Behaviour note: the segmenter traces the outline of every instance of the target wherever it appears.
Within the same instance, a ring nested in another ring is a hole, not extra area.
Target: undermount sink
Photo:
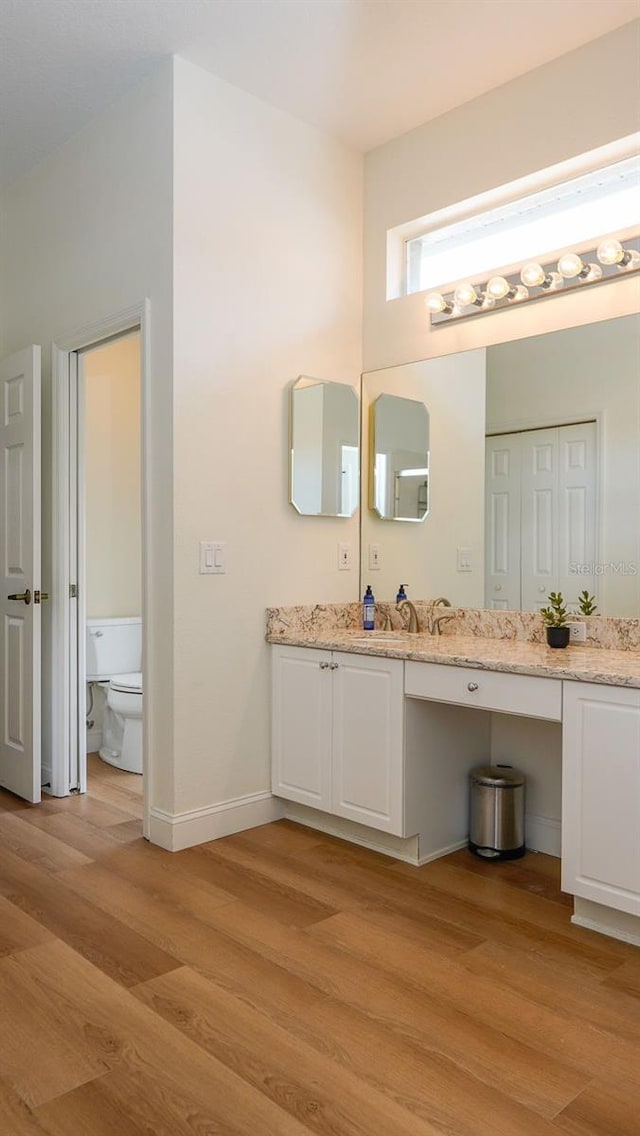
[[[364,632],[353,637],[350,642],[360,645],[371,645],[376,644],[392,646],[395,645],[405,645],[410,641],[410,637],[407,633],[388,631],[372,631],[368,632]]]

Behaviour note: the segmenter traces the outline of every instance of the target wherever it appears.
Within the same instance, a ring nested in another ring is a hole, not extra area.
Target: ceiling
[[[522,0],[0,0],[0,184],[8,184],[42,159],[133,86],[151,74],[163,57],[175,53],[262,99],[366,151],[501,84],[610,31],[640,15],[639,0]]]

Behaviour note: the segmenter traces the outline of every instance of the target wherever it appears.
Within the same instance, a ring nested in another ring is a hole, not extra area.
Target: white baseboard
[[[149,837],[151,842],[169,851],[177,851],[281,819],[284,815],[283,802],[268,792],[261,792],[225,801],[203,808],[173,814],[151,807],[150,814]]]
[[[640,917],[605,906],[576,896],[574,900],[574,914],[571,920],[573,924],[640,947]]]
[[[96,729],[87,730],[86,737],[86,753],[98,753],[102,745],[102,730]]]
[[[288,819],[371,850],[417,866],[420,862],[418,858],[418,837],[403,838],[372,829],[358,823],[290,801],[281,801],[285,809],[284,815]]]
[[[525,813],[525,836],[527,849],[547,854],[560,859],[561,853],[561,821],[534,814]]]
[[[419,866],[429,863],[448,855],[463,848],[467,847],[469,841],[465,839],[451,844],[440,849],[420,855],[415,863]]]

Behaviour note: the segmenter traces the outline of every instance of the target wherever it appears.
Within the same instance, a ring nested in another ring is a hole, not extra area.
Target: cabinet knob
[[[320,669],[328,669],[330,665],[328,662],[324,661],[319,664]]]
[[[331,670],[335,670],[339,668],[339,664],[335,662],[333,662],[329,664]]]
[[[469,682],[467,685],[467,690],[470,692],[474,692],[478,690],[478,683],[476,682]]]
[[[501,584],[498,584],[494,585],[494,590],[495,592],[499,592],[502,590],[502,586]]]

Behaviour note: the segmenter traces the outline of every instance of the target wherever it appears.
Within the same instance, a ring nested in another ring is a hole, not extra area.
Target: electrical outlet
[[[338,570],[349,570],[352,568],[351,545],[350,543],[342,542],[338,542]]]
[[[381,550],[379,544],[370,543],[369,546],[369,555],[368,566],[370,571],[380,570],[381,566]]]
[[[570,634],[569,643],[586,643],[586,624],[581,621],[570,621],[568,624]]]
[[[472,549],[464,547],[457,547],[457,572],[472,572]]]

